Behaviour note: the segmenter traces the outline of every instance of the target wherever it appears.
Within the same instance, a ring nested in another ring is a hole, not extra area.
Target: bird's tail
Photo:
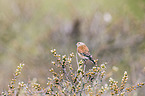
[[[93,62],[95,64],[96,63],[92,58],[92,56],[89,56],[89,60]]]

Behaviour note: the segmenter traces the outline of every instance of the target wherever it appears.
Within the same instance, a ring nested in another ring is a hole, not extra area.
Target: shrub
[[[52,65],[53,64],[58,68],[62,70],[59,73],[55,72],[53,68],[52,68],[49,70],[52,74],[52,78],[48,77],[47,87],[45,88],[41,87],[39,83],[28,81],[27,83],[21,82],[17,82],[17,79],[18,77],[21,73],[22,67],[23,69],[24,64],[20,64],[17,68],[15,73],[14,74],[14,78],[13,78],[8,86],[9,87],[8,91],[4,91],[0,94],[4,96],[10,95],[15,96],[27,95],[27,96],[31,95],[36,96],[44,96],[48,95],[59,96],[79,96],[77,95],[82,96],[88,95],[93,96],[97,96],[106,95],[104,96],[113,95],[122,96],[127,95],[127,93],[142,87],[145,83],[145,82],[141,83],[139,83],[135,86],[132,86],[127,88],[126,85],[128,77],[127,73],[125,70],[121,83],[121,84],[119,87],[118,81],[116,81],[111,78],[110,78],[108,82],[106,81],[105,77],[107,66],[106,68],[107,63],[102,64],[101,63],[99,67],[97,64],[97,60],[95,60],[96,64],[90,69],[87,72],[85,69],[86,65],[86,61],[85,64],[82,60],[78,61],[80,62],[76,61],[78,67],[77,70],[74,70],[72,66],[72,60],[74,56],[74,53],[71,53],[68,57],[65,55],[61,56],[60,54],[57,54],[55,49],[51,50],[51,52],[54,56],[56,58],[56,62],[54,61],[52,61]],[[77,58],[77,54],[76,56],[76,60],[78,60]]]

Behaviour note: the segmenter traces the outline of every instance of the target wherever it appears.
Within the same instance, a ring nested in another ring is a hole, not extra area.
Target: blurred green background
[[[51,75],[48,70],[52,67],[51,61],[55,60],[49,51],[53,48],[57,49],[57,53],[69,55],[72,52],[76,53],[76,42],[81,41],[85,43],[89,48],[91,53],[95,59],[99,59],[99,63],[108,62],[107,76],[110,76],[116,80],[120,82],[123,75],[124,71],[127,71],[129,76],[128,84],[133,85],[137,84],[139,82],[145,81],[145,0],[81,0],[0,0],[0,86],[0,91],[7,90],[7,86],[12,78],[16,68],[21,62],[25,63],[25,66],[19,79],[26,82],[31,79],[37,78],[38,82],[44,87],[46,87],[47,77]],[[134,96],[144,96],[145,92],[145,87],[136,91]],[[87,68],[94,65],[90,63]]]

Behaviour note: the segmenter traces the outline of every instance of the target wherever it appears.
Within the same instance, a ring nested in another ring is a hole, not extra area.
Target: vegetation
[[[103,80],[103,85],[108,83],[111,76],[115,81],[119,81],[118,85],[120,89],[123,73],[126,71],[129,77],[126,84],[126,88],[133,85],[137,85],[137,83],[145,81],[145,58],[145,16],[145,0],[91,0],[91,2],[88,0],[23,0],[0,0],[0,86],[0,93],[9,90],[7,85],[9,85],[11,78],[14,78],[12,73],[15,72],[16,65],[22,62],[25,64],[24,69],[19,77],[14,87],[18,88],[17,86],[19,81],[23,81],[25,85],[30,82],[40,83],[42,88],[47,88],[46,82],[48,81],[46,77],[53,78],[52,73],[47,70],[53,68],[56,73],[59,74],[61,69],[50,63],[55,58],[47,51],[56,48],[62,55],[66,54],[68,56],[70,52],[76,53],[76,48],[75,44],[79,41],[84,42],[88,46],[93,57],[99,59],[97,67],[101,67],[104,62],[107,62],[106,68],[107,66],[106,74]],[[145,92],[145,87],[141,88],[138,88],[138,90],[128,93],[127,92],[128,96],[144,96]],[[78,64],[73,57],[72,64],[73,72],[77,72],[78,68]],[[87,62],[87,65],[84,72],[89,72],[94,66],[91,62]],[[65,70],[68,72],[70,70]]]
[[[54,61],[52,61],[52,65],[53,63],[58,69],[59,67],[60,71],[59,73],[55,72],[53,68],[52,67],[49,71],[53,74],[52,78],[48,77],[48,81],[47,86],[46,88],[42,87],[39,83],[35,82],[29,81],[26,83],[25,83],[22,81],[18,81],[17,78],[19,76],[24,65],[25,64],[20,64],[17,68],[13,78],[8,86],[9,86],[9,90],[7,91],[2,92],[1,95],[6,96],[10,95],[11,96],[25,96],[23,95],[30,96],[44,96],[48,95],[59,96],[71,96],[69,95],[76,96],[83,96],[87,95],[92,96],[99,96],[103,95],[107,96],[111,95],[112,96],[114,95],[119,96],[125,96],[130,92],[137,89],[137,88],[141,88],[144,84],[145,86],[145,82],[141,83],[138,83],[137,85],[129,87],[127,86],[126,85],[128,78],[127,72],[125,70],[124,75],[121,81],[121,85],[119,87],[118,81],[116,81],[111,78],[110,77],[109,82],[108,82],[105,77],[106,73],[107,66],[106,68],[107,63],[102,64],[99,66],[97,65],[97,61],[99,60],[95,60],[96,63],[94,67],[90,69],[88,70],[90,71],[85,71],[85,66],[86,64],[81,60],[78,62],[77,60],[78,69],[76,70],[73,69],[72,64],[72,60],[74,56],[74,53],[71,53],[68,57],[65,55],[61,56],[61,55],[56,53],[56,49],[55,49],[51,50],[51,51],[55,58],[56,56],[56,62]]]

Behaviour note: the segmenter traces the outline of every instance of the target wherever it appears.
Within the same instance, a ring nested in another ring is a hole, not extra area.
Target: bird
[[[89,49],[85,44],[86,43],[81,42],[77,42],[76,46],[77,44],[77,52],[80,57],[81,58],[86,61],[86,60],[90,60],[91,61],[95,64],[95,62],[92,58],[92,54],[91,56]]]

